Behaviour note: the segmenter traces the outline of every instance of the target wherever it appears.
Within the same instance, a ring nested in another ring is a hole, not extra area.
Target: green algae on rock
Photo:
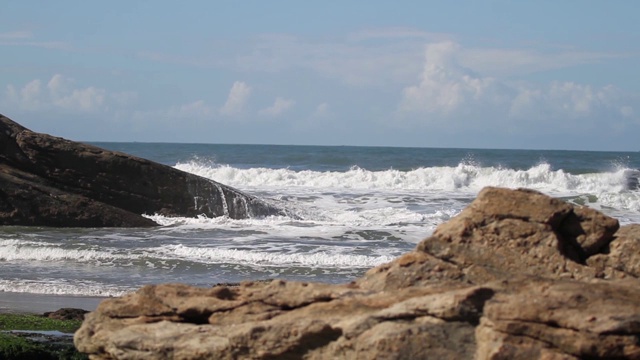
[[[79,353],[74,346],[72,340],[73,333],[80,327],[82,320],[75,319],[71,320],[61,320],[33,314],[0,314],[0,359],[32,359],[71,360],[88,359],[86,355]]]

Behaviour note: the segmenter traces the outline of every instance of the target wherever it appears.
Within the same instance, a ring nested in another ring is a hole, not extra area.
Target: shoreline
[[[0,292],[0,313],[33,314],[37,314],[41,315],[46,312],[56,311],[62,308],[76,308],[94,312],[100,302],[109,297],[99,297],[79,296],[61,295],[11,292]]]

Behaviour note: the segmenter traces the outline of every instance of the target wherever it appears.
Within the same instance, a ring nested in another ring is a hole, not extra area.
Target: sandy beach
[[[61,308],[78,308],[90,311],[95,310],[98,304],[106,298],[102,297],[63,296],[59,295],[48,295],[27,293],[7,292],[0,292],[0,313],[29,313],[40,314],[51,311],[55,311]]]

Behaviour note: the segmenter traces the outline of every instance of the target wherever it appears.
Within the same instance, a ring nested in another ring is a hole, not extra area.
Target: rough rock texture
[[[602,359],[640,358],[640,345],[637,340],[640,335],[640,289],[637,280],[629,282],[598,282],[589,284],[572,281],[530,280],[516,292],[507,292],[499,293],[486,303],[480,325],[476,329],[476,339],[478,343],[477,359],[529,359],[533,358]]]
[[[86,313],[90,312],[84,309],[72,308],[62,308],[52,312],[46,312],[42,315],[45,317],[58,320],[83,320]]]
[[[590,279],[597,276],[596,268],[585,266],[586,257],[594,247],[604,248],[612,241],[613,235],[619,226],[616,220],[587,208],[577,207],[534,191],[522,189],[516,191],[498,188],[485,188],[471,204],[452,220],[439,226],[432,236],[419,243],[416,250],[404,255],[392,262],[371,270],[357,281],[361,287],[374,290],[389,290],[410,286],[419,286],[450,281],[474,284],[525,275],[557,278]],[[600,219],[597,223],[592,219]]]
[[[133,156],[30,131],[0,114],[0,225],[29,225],[67,227],[126,227],[155,226],[154,222],[140,214],[156,214],[193,217],[200,215],[214,217],[226,215],[235,218],[278,214],[282,212],[258,199],[226,186],[167,166]]]
[[[579,208],[533,191],[486,188],[471,205],[452,220],[442,225],[413,251],[374,269],[350,284],[332,285],[275,280],[271,282],[247,282],[234,286],[222,285],[207,289],[178,284],[147,286],[134,293],[102,302],[95,312],[88,314],[75,339],[76,348],[96,359],[427,359],[640,359],[640,283],[638,279],[638,257],[639,227],[631,226],[618,230],[618,221],[586,208]]]
[[[588,265],[595,267],[602,277],[611,278],[621,278],[632,277],[636,278],[640,277],[640,224],[633,224],[622,227],[615,234],[615,241],[613,241],[603,248],[602,254],[598,254],[589,258],[587,261]]]

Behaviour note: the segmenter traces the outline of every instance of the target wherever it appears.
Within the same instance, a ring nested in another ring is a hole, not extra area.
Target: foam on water
[[[232,249],[194,247],[190,247],[179,244],[177,245],[169,245],[160,250],[160,253],[173,257],[180,257],[192,260],[198,260],[210,263],[231,263],[251,265],[270,266],[291,266],[314,267],[345,268],[369,268],[387,262],[391,261],[394,257],[386,256],[375,256],[344,254],[331,254],[327,252],[303,253],[286,253],[266,252]]]
[[[54,295],[90,296],[101,297],[110,297],[121,296],[125,294],[136,290],[136,287],[124,287],[111,284],[98,283],[93,281],[77,281],[69,282],[62,279],[47,278],[43,278],[36,280],[14,279],[3,279],[0,279],[0,292],[33,293],[33,294]]]
[[[552,170],[549,164],[543,163],[526,170],[507,169],[491,167],[482,167],[477,165],[462,163],[455,167],[438,167],[420,168],[408,171],[402,171],[391,169],[383,171],[370,171],[357,167],[345,172],[294,171],[289,169],[274,169],[262,168],[240,169],[226,165],[212,166],[191,162],[177,164],[175,168],[234,186],[254,187],[287,186],[318,188],[416,190],[453,190],[463,188],[478,189],[489,185],[511,187],[534,187],[554,189],[560,191],[570,191],[577,190],[584,191],[603,190],[618,191],[623,189],[627,183],[624,174],[631,169],[621,169],[606,173],[572,175],[561,170]]]
[[[52,246],[37,245],[33,242],[30,244],[18,243],[14,240],[0,240],[0,261],[16,261],[20,260],[33,261],[51,261],[72,260],[82,262],[110,262],[116,259],[132,259],[138,256],[131,254],[119,254],[106,248],[101,250],[90,250],[68,249]]]
[[[331,195],[319,195],[315,201],[308,203],[296,202],[298,210],[294,211],[303,219],[294,219],[286,217],[271,217],[252,219],[231,219],[227,217],[208,218],[203,216],[196,218],[166,217],[157,215],[146,216],[164,226],[157,231],[176,232],[186,232],[211,229],[226,229],[232,232],[217,235],[217,239],[228,239],[237,242],[253,241],[266,238],[287,239],[294,241],[301,238],[336,239],[345,239],[345,234],[354,229],[371,230],[389,233],[405,242],[414,243],[431,233],[436,226],[454,216],[460,211],[445,204],[431,210],[425,210],[423,205],[415,205],[420,209],[413,210],[407,209],[402,197],[377,199],[370,194],[366,195],[366,200],[359,200],[356,205],[353,201],[340,203]],[[368,241],[356,236],[348,236],[353,241]],[[245,233],[237,233],[238,229],[246,229]]]
[[[148,268],[168,268],[167,261],[175,260],[208,264],[233,263],[251,266],[292,266],[336,268],[353,267],[369,268],[391,260],[393,256],[383,255],[359,255],[342,253],[339,247],[324,246],[324,252],[319,245],[312,253],[296,252],[296,245],[277,244],[271,245],[267,243],[249,250],[236,248],[242,243],[223,244],[213,243],[214,247],[190,246],[179,244],[164,245],[155,247],[121,249],[108,247],[104,247],[99,250],[64,249],[59,247],[42,244],[22,244],[15,240],[0,240],[0,261],[11,262],[31,261],[43,263],[52,262],[63,262],[86,263],[102,266],[140,266]],[[288,247],[287,253],[275,252],[284,250]]]
[[[496,186],[514,188],[524,187],[538,190],[553,196],[566,196],[584,194],[592,194],[602,199],[602,206],[619,207],[640,212],[640,202],[638,198],[638,191],[628,189],[628,174],[635,170],[624,168],[617,168],[609,172],[580,174],[570,174],[561,169],[555,170],[547,163],[542,163],[525,170],[494,167],[485,167],[472,163],[463,162],[454,167],[448,166],[419,168],[408,171],[401,171],[392,169],[381,171],[371,171],[353,166],[349,171],[343,172],[330,171],[324,172],[307,170],[297,171],[286,169],[255,168],[245,169],[236,168],[226,165],[212,165],[208,163],[190,162],[176,164],[176,168],[239,188],[256,190],[277,189],[294,192],[296,188],[302,189],[348,191],[370,190],[381,191],[405,191],[414,195],[424,192],[445,192],[469,195],[475,194],[485,186]]]

